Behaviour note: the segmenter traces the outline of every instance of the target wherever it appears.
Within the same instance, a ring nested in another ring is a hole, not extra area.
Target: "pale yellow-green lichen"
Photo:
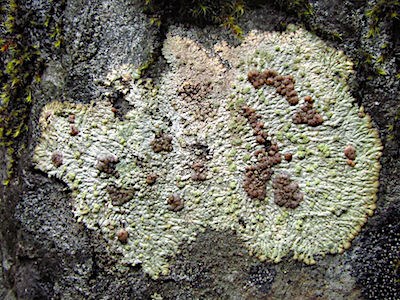
[[[250,32],[241,45],[233,48],[224,42],[217,43],[213,49],[207,49],[188,37],[178,28],[169,33],[163,48],[163,53],[170,67],[163,75],[160,85],[150,90],[139,86],[133,82],[129,66],[124,66],[109,75],[105,83],[121,91],[133,108],[122,121],[115,116],[108,101],[100,101],[87,105],[53,102],[45,107],[40,120],[42,136],[34,154],[34,160],[37,168],[66,182],[73,191],[75,216],[89,228],[100,231],[104,236],[111,254],[119,258],[122,264],[141,264],[145,272],[155,277],[169,272],[168,258],[177,253],[180,244],[193,241],[197,233],[208,227],[221,231],[234,229],[252,255],[277,262],[289,254],[307,263],[314,263],[315,256],[345,251],[375,208],[379,169],[379,159],[382,147],[376,130],[372,127],[370,118],[354,105],[346,81],[352,70],[352,64],[344,54],[330,47],[313,35],[299,28],[292,28],[286,32]],[[251,153],[260,147],[255,141],[251,127],[240,114],[240,108],[245,104],[255,108],[272,139],[278,142],[281,153],[293,153],[293,159],[289,162],[284,161],[273,168],[275,175],[287,172],[298,184],[305,198],[295,210],[278,206],[274,202],[271,181],[267,186],[267,197],[262,201],[249,198],[243,188],[243,180],[246,166],[257,162]],[[295,87],[301,99],[308,95],[314,99],[314,104],[324,119],[323,124],[316,127],[292,124],[292,116],[302,103],[293,107],[271,87],[265,86],[256,91],[247,80],[247,72],[253,70],[273,69],[284,75],[293,75],[296,81]],[[173,151],[154,153],[150,144],[159,132],[172,136]],[[113,205],[107,189],[110,185],[133,193],[132,199],[121,205]],[[99,158],[112,155],[120,159],[116,166],[117,176],[99,171],[96,167]],[[207,181],[192,180],[192,165],[200,160],[206,167]],[[178,212],[170,210],[166,200],[174,194],[184,199],[184,208]],[[353,145],[357,152],[354,167],[348,165],[343,151],[347,145]],[[70,136],[69,114],[75,114],[75,126],[79,131],[78,135]],[[62,153],[64,163],[57,167],[51,161],[53,152]],[[117,233],[123,227],[129,234],[126,245],[118,241]],[[146,184],[146,176],[154,173],[159,176],[154,184]]]

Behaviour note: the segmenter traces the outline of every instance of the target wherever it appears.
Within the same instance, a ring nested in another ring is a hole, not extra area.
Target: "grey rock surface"
[[[378,25],[381,31],[374,37],[368,37],[371,22],[365,14],[379,1],[310,1],[314,13],[308,17],[299,17],[281,10],[272,4],[246,12],[240,24],[244,29],[281,30],[289,23],[302,23],[337,48],[342,50],[356,62],[356,72],[352,81],[352,93],[358,103],[364,105],[379,130],[384,147],[377,208],[374,215],[353,242],[351,248],[342,255],[328,256],[315,266],[309,266],[287,259],[278,264],[262,262],[250,256],[233,232],[222,233],[209,230],[199,235],[196,241],[188,245],[182,245],[180,252],[171,262],[171,274],[152,281],[139,267],[128,267],[122,273],[115,268],[117,262],[109,257],[100,236],[77,223],[71,210],[72,193],[62,183],[32,169],[31,158],[40,133],[37,127],[39,114],[44,105],[53,100],[87,103],[110,91],[97,83],[116,65],[130,63],[139,68],[155,60],[146,77],[151,75],[156,83],[158,71],[166,66],[159,50],[165,28],[150,27],[149,17],[143,14],[138,1],[120,0],[71,0],[54,10],[50,0],[26,1],[22,9],[34,12],[39,20],[52,13],[63,25],[63,46],[59,49],[52,49],[45,34],[34,32],[29,38],[43,46],[42,55],[46,62],[41,85],[34,92],[34,102],[29,122],[28,150],[23,153],[19,162],[17,175],[10,185],[1,187],[0,234],[0,298],[9,299],[400,299],[400,293],[400,158],[400,81],[396,76],[400,71],[400,25],[397,19],[382,18]],[[206,43],[202,36],[225,36],[229,43],[240,43],[236,38],[216,27],[209,27],[194,37],[201,43]],[[368,56],[376,57],[383,56],[384,60],[380,63],[365,61]],[[115,102],[124,107],[120,95],[115,94]],[[385,69],[385,75],[377,74],[376,68]]]

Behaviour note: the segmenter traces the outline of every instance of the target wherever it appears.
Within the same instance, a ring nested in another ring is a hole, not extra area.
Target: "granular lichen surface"
[[[355,105],[346,83],[352,71],[352,64],[344,54],[328,46],[317,37],[300,28],[291,27],[286,33],[251,31],[239,46],[233,47],[222,41],[207,49],[186,32],[176,28],[170,31],[164,44],[163,54],[169,65],[157,87],[135,84],[132,66],[116,66],[103,83],[123,94],[132,107],[121,121],[107,95],[92,104],[77,104],[53,102],[44,107],[40,121],[42,136],[33,156],[37,168],[64,181],[72,189],[74,198],[73,209],[78,221],[90,228],[101,232],[111,254],[121,262],[120,266],[141,264],[144,271],[153,277],[169,273],[169,259],[178,254],[180,245],[195,240],[197,234],[209,227],[219,231],[234,230],[250,253],[264,260],[279,261],[288,254],[311,265],[319,255],[340,253],[351,246],[351,242],[374,211],[380,165],[381,143],[368,115]],[[292,103],[273,86],[267,84],[254,87],[248,79],[249,72],[271,70],[294,79],[290,83],[300,101]],[[266,190],[251,198],[244,188],[244,182],[256,177],[256,172],[246,179],[248,168],[262,163],[258,153],[270,153],[272,145],[276,148],[272,155],[277,162],[272,164],[266,159],[269,177],[260,185]],[[310,100],[320,119],[318,124],[294,123],[293,118]],[[243,114],[243,107],[250,107],[258,116],[252,126]],[[357,156],[349,163],[344,150],[351,145]],[[256,136],[255,129],[261,125],[262,139]],[[286,205],[277,205],[283,201],[295,201]]]

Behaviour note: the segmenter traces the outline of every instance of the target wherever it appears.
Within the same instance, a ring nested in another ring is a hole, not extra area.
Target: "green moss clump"
[[[306,20],[311,16],[314,14],[314,10],[311,4],[306,0],[273,0],[272,3],[275,6],[279,9],[287,12],[291,14],[296,15],[299,19]]]
[[[1,26],[1,30],[4,34],[0,40],[0,52],[2,53],[1,62],[3,66],[0,75],[1,86],[0,101],[0,146],[7,148],[6,168],[7,176],[3,182],[4,186],[8,184],[13,173],[14,163],[24,147],[22,136],[28,129],[27,123],[32,101],[32,82],[39,79],[38,72],[41,68],[42,63],[40,59],[40,54],[37,47],[29,44],[28,38],[26,38],[29,25],[23,16],[23,11],[19,9],[20,3],[15,0],[10,0],[7,4],[2,7],[1,15],[2,19]]]
[[[54,3],[50,1],[51,5],[48,16],[43,23],[36,21],[41,18],[36,16],[34,11],[28,11],[23,0],[8,0],[1,6],[0,15],[1,21],[0,30],[2,33],[0,40],[0,49],[1,55],[0,62],[3,66],[0,73],[1,92],[0,93],[0,146],[6,148],[6,177],[3,181],[3,184],[7,185],[13,175],[15,164],[25,147],[25,134],[28,130],[27,124],[33,100],[32,91],[35,84],[40,82],[40,77],[44,66],[44,62],[41,56],[39,44],[32,42],[32,31],[43,32],[54,42],[52,47],[57,48],[61,47],[62,41],[61,29],[62,25],[61,21],[56,19],[57,13],[65,4],[64,0]]]
[[[399,18],[400,2],[396,0],[386,1],[388,0],[379,0],[373,7],[366,12],[366,15],[370,21],[370,28],[368,32],[368,37],[371,38],[378,34],[379,34],[379,23],[385,20],[393,20]]]
[[[203,26],[211,24],[220,25],[228,29],[237,36],[241,38],[243,31],[238,24],[237,19],[244,14],[246,6],[246,0],[232,0],[228,1],[218,0],[163,0],[144,0],[144,12],[151,16],[150,23],[160,26],[168,20],[172,18],[181,22],[188,22],[193,23],[199,26]]]

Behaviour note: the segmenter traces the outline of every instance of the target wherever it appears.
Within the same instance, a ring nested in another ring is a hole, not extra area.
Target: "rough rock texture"
[[[341,49],[357,63],[351,91],[358,103],[363,105],[378,128],[384,146],[377,209],[361,232],[352,242],[352,247],[343,254],[320,258],[317,265],[307,266],[287,258],[277,265],[251,258],[234,232],[222,233],[208,230],[198,235],[195,242],[181,245],[171,264],[170,274],[153,281],[142,271],[141,266],[116,268],[119,263],[109,257],[103,237],[77,223],[71,209],[74,197],[64,184],[31,168],[31,159],[40,134],[38,126],[39,113],[44,105],[51,100],[62,100],[87,103],[103,94],[114,97],[116,103],[125,105],[120,93],[98,83],[115,65],[132,64],[137,68],[148,60],[157,44],[154,31],[134,1],[67,1],[63,14],[64,44],[60,50],[55,50],[44,43],[42,54],[47,62],[41,87],[34,92],[34,104],[30,121],[30,133],[27,137],[28,149],[22,155],[17,176],[8,187],[1,186],[0,254],[2,262],[0,285],[0,299],[48,299],[52,298],[75,299],[111,299],[117,296],[122,299],[269,299],[311,299],[399,299],[399,267],[400,229],[398,224],[400,167],[399,157],[400,123],[396,116],[399,112],[399,81],[395,76],[399,71],[399,50],[398,21],[385,18],[379,23],[380,33],[371,38],[367,38],[371,23],[365,13],[379,1],[312,1],[313,15],[302,19],[306,26]],[[245,30],[259,29],[264,30],[282,29],[284,23],[297,21],[296,17],[274,10],[271,6],[255,11],[249,11],[241,24]],[[25,9],[43,17],[51,13],[50,2],[44,1],[26,1]],[[214,37],[220,36],[220,29],[208,28],[203,35]],[[365,59],[368,54],[379,57],[382,53],[385,60],[368,63]],[[35,42],[46,39],[35,31],[30,38]],[[330,156],[329,149],[319,147],[322,156]],[[384,69],[386,75],[376,74],[377,67]],[[198,143],[195,151],[207,151]],[[1,165],[6,150],[2,149]],[[205,110],[198,105],[198,114]],[[204,45],[209,46],[210,42],[204,39]],[[206,89],[194,88],[203,93]]]

